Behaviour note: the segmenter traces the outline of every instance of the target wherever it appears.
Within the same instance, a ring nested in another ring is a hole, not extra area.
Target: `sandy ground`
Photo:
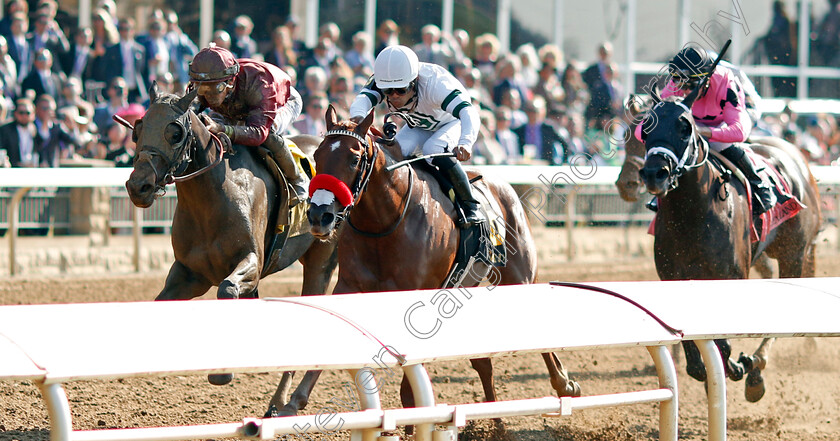
[[[0,304],[123,301],[151,301],[162,286],[172,253],[165,236],[145,236],[141,262],[143,273],[131,273],[131,243],[128,237],[114,237],[108,246],[89,247],[84,238],[23,238],[17,261],[21,275],[8,277],[8,252],[0,250],[0,300]],[[204,376],[182,376],[70,383],[66,388],[77,429],[94,429],[231,422],[262,415],[279,378],[279,374],[238,375],[229,386],[211,386]],[[778,439],[803,441],[840,440],[840,339],[801,338],[778,340],[765,375],[768,392],[758,404],[745,402],[742,383],[727,382],[728,437],[734,441]],[[569,262],[565,229],[541,228],[534,230],[539,244],[540,281],[657,280],[651,253],[652,240],[641,227],[628,230],[613,228],[584,228],[574,231],[575,259]],[[504,419],[506,440],[658,440],[658,408],[649,404],[597,410],[581,410],[566,418],[526,417]],[[635,390],[658,384],[652,363],[644,347],[631,349],[571,352],[559,354],[573,377],[581,383],[585,395]],[[29,382],[0,382],[0,440],[32,441],[49,439],[49,420],[37,388]],[[539,355],[495,359],[496,390],[502,399],[531,398],[553,395],[545,368]],[[480,382],[467,361],[427,366],[440,403],[466,403],[481,400]],[[706,440],[706,401],[703,385],[688,377],[678,359],[680,398],[680,440]],[[297,266],[263,280],[259,288],[263,297],[297,295],[302,271]],[[818,276],[840,276],[840,257],[836,245],[837,231],[831,227],[823,233],[818,254]],[[308,409],[315,412],[340,392],[339,385],[350,378],[344,372],[326,372],[313,394]],[[461,439],[492,439],[490,422],[469,425]],[[382,391],[383,407],[399,407],[398,383],[386,383]],[[759,340],[734,340],[734,352],[754,350]],[[315,436],[311,439],[347,439],[347,432],[331,435]],[[299,338],[307,338],[305,330],[289,330]],[[574,311],[556,311],[559,320]]]

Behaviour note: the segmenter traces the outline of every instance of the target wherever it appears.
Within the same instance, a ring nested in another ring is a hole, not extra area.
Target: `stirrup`
[[[293,207],[308,200],[308,180],[300,180],[305,184],[307,184],[305,188],[300,182],[289,182],[290,186],[289,199],[289,208]]]
[[[481,211],[477,202],[461,202],[461,204],[458,223],[460,228],[465,229],[488,221]],[[464,217],[460,217],[462,213]],[[466,207],[470,206],[469,209]]]

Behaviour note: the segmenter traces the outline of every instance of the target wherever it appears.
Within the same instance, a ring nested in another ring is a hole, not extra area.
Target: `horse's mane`
[[[398,158],[401,158],[402,154],[396,147],[396,144],[377,143],[381,150],[386,153],[386,164],[390,165],[398,161]],[[343,130],[354,131],[358,125],[357,123],[349,120],[345,121],[340,121],[335,123],[334,130]],[[385,135],[377,128],[371,125],[367,133],[373,138],[374,142]]]

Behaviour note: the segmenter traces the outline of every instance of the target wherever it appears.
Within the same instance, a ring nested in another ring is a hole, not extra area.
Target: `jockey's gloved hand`
[[[385,138],[389,140],[393,140],[397,133],[398,127],[395,123],[390,121],[386,121],[383,126],[383,133]]]

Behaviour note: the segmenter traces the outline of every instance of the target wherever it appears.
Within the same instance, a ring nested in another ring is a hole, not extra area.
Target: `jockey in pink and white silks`
[[[486,221],[474,196],[467,176],[459,162],[471,158],[471,149],[478,136],[480,121],[477,110],[472,106],[469,94],[461,83],[443,67],[431,63],[419,62],[415,53],[408,47],[397,45],[387,47],[376,57],[373,76],[355,99],[350,108],[351,120],[359,124],[373,107],[384,101],[390,113],[399,114],[407,123],[396,135],[395,139],[399,144],[405,157],[422,148],[422,154],[442,153],[451,147],[455,157],[435,157],[431,162],[451,181],[456,196],[464,212],[465,224],[470,225]]]
[[[775,196],[769,186],[763,183],[747,153],[748,146],[744,144],[752,130],[753,122],[747,109],[744,90],[739,80],[729,68],[718,65],[691,107],[691,111],[699,133],[709,141],[710,148],[720,153],[734,164],[743,172],[750,184],[754,195],[754,213],[758,215],[770,209],[775,204]],[[661,93],[662,99],[674,95],[683,97],[698,86],[708,74],[713,61],[705,51],[689,46],[680,51],[669,63],[669,72],[671,77]],[[642,124],[637,127],[637,136],[641,139]]]

